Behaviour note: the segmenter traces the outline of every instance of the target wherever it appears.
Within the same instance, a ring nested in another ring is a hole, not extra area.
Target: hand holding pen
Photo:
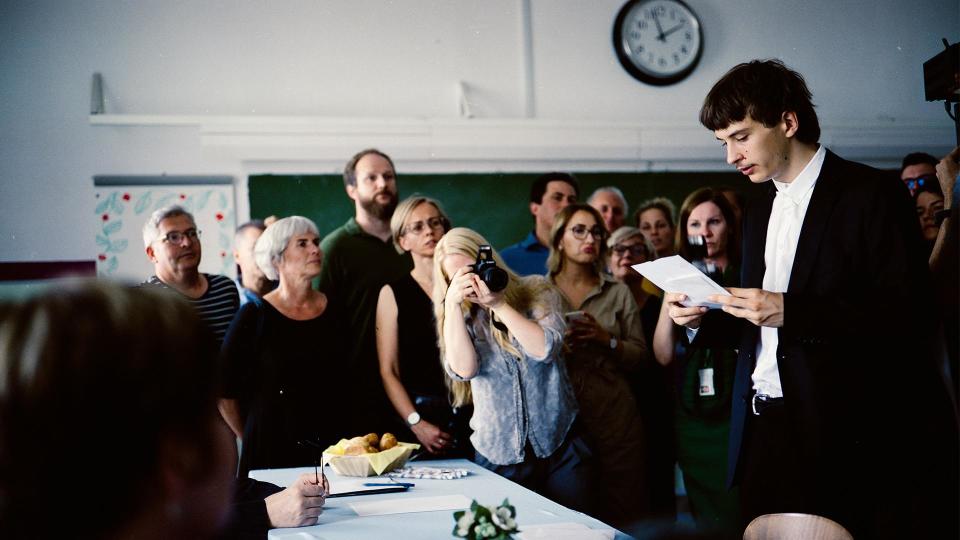
[[[316,480],[316,470],[314,476],[307,473],[303,474],[287,488],[266,498],[265,500],[267,511],[272,527],[296,527],[316,525],[330,487],[324,475],[322,479],[322,484]]]

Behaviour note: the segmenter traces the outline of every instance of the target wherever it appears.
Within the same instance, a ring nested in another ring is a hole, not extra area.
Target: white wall
[[[217,115],[255,119],[268,116],[367,118],[456,118],[455,83],[465,81],[473,113],[480,119],[520,119],[534,111],[536,121],[673,125],[691,129],[697,144],[709,143],[709,133],[697,131],[696,116],[702,98],[713,82],[733,64],[756,57],[779,57],[807,76],[826,131],[833,126],[886,148],[909,147],[919,138],[922,149],[943,153],[950,145],[951,125],[939,103],[924,103],[920,64],[941,50],[940,37],[957,42],[960,16],[956,0],[858,1],[687,0],[704,22],[706,50],[697,72],[678,85],[658,89],[635,82],[618,65],[611,48],[611,24],[622,0],[381,1],[377,0],[193,1],[162,0],[0,1],[0,261],[72,260],[93,258],[93,174],[228,174],[237,178],[239,219],[247,213],[245,177],[252,171],[295,169],[307,172],[333,172],[350,154],[339,151],[317,162],[254,158],[220,150],[199,122],[167,127],[133,122],[92,126],[89,116],[91,73],[103,73],[107,113],[171,119]],[[397,166],[402,171],[467,169],[455,159],[435,163],[398,149]],[[523,13],[528,4],[531,30],[532,99],[528,100]],[[651,169],[684,166],[634,159],[615,166]],[[551,163],[527,159],[509,166],[533,170]],[[715,159],[697,167],[725,169],[718,148]],[[887,167],[900,158],[865,156]],[[602,163],[565,164],[570,168],[599,167]],[[266,148],[252,148],[249,155],[268,155]]]

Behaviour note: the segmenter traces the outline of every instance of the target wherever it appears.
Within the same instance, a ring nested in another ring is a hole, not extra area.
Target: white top
[[[789,283],[799,238],[804,218],[825,158],[826,149],[821,145],[811,160],[792,182],[786,183],[773,179],[777,192],[769,219],[764,256],[765,268],[762,289],[771,292],[786,292]],[[757,347],[757,362],[752,375],[753,388],[757,393],[777,397],[783,396],[776,355],[779,339],[777,328],[761,327],[761,338]]]

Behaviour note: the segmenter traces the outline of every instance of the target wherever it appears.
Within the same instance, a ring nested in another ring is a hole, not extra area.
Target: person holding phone
[[[434,254],[434,306],[441,356],[456,407],[472,399],[475,409],[470,423],[476,462],[488,469],[571,508],[590,514],[595,513],[591,452],[574,427],[578,409],[561,353],[565,328],[558,293],[542,276],[520,277],[510,271],[481,235],[467,228],[453,228],[438,241]],[[474,270],[479,265],[484,279]]]
[[[588,204],[574,204],[563,209],[556,217],[551,233],[551,250],[548,259],[549,280],[560,290],[568,325],[564,338],[566,365],[580,409],[580,415],[585,437],[596,456],[602,487],[601,519],[618,527],[625,527],[644,517],[648,511],[649,494],[645,476],[645,445],[642,419],[628,381],[628,374],[635,372],[648,357],[639,309],[628,287],[603,273],[606,262],[606,241],[608,234],[601,214]]]
[[[737,352],[731,348],[690,346],[683,329],[672,322],[669,311],[674,296],[667,292],[655,333],[653,347],[656,358],[662,365],[673,367],[677,380],[675,411],[676,451],[693,515],[700,528],[732,531],[736,528],[739,512],[736,490],[728,491],[725,482],[732,391]],[[720,190],[704,188],[692,192],[682,204],[677,232],[680,255],[689,261],[714,269],[721,287],[736,287],[739,283],[739,241],[733,208]]]

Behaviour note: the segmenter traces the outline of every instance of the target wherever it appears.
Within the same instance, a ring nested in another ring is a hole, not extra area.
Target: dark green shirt
[[[398,254],[391,241],[385,242],[361,229],[353,216],[344,225],[328,234],[320,243],[324,256],[318,289],[335,298],[344,309],[349,335],[343,337],[349,344],[351,367],[364,392],[373,392],[376,396],[383,393],[376,354],[375,331],[375,316],[379,292],[384,284],[397,280],[412,270],[412,260],[409,254]]]

